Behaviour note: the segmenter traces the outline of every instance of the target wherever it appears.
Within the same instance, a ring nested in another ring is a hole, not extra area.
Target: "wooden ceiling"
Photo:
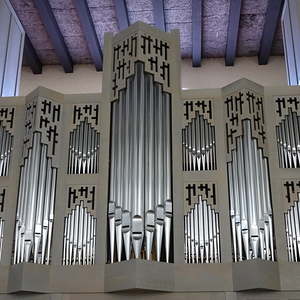
[[[24,52],[24,63],[30,66],[34,73],[42,73],[42,65],[53,64],[60,64],[66,72],[73,72],[73,64],[93,63],[98,71],[102,70],[102,52],[105,32],[111,32],[116,33],[137,21],[141,21],[156,26],[165,31],[176,29],[180,30],[182,58],[192,58],[193,66],[197,67],[201,66],[201,58],[224,57],[224,65],[234,65],[235,56],[258,56],[258,64],[267,64],[270,55],[283,55],[283,45],[280,24],[280,18],[284,0],[140,0],[10,0],[24,28],[27,35]]]

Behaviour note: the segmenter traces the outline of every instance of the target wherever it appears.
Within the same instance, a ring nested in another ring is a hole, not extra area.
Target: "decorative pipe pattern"
[[[183,170],[186,171],[193,171],[212,170],[216,170],[216,157],[215,134],[215,127],[208,122],[197,110],[194,117],[185,127],[182,131],[182,142]]]
[[[288,108],[288,113],[281,121],[276,127],[277,145],[278,148],[279,164],[281,168],[300,168],[300,116],[297,115],[297,113],[292,111],[292,108]]]
[[[41,143],[41,132],[34,132],[32,147],[28,149],[28,156],[24,158],[23,164],[21,167],[19,189],[15,234],[14,263],[31,262],[45,264],[49,264],[50,260],[50,254],[52,237],[54,214],[54,204],[57,176],[57,169],[52,166],[52,158],[48,156],[48,145]]]
[[[198,203],[195,203],[193,208],[184,216],[184,231],[185,253],[185,263],[220,263],[220,236],[219,217],[219,213],[215,211],[209,203],[200,196],[198,198]]]
[[[112,102],[111,141],[110,174],[110,193],[108,207],[109,235],[109,259],[111,263],[124,259],[128,260],[132,257],[169,262],[172,249],[171,240],[172,207],[171,174],[171,103],[170,95],[162,90],[162,85],[153,81],[153,75],[144,72],[144,64],[138,61],[135,65],[135,75],[127,78],[127,88],[119,92],[119,100]]]
[[[84,207],[84,202],[80,200],[80,205],[77,204],[65,218],[64,221],[64,229],[63,252],[63,258],[62,265],[90,265],[95,263],[96,234],[96,218],[88,211],[87,207]]]
[[[12,135],[4,126],[0,125],[0,176],[7,176],[8,174],[9,166],[11,157],[11,153],[13,145],[13,137]]]
[[[88,121],[88,117],[84,117],[84,121],[80,121],[80,124],[70,133],[69,152],[68,170],[68,174],[93,174],[98,172],[99,166],[99,157],[100,137],[100,133],[95,130]]]
[[[268,160],[264,156],[262,148],[258,147],[257,139],[252,137],[251,120],[246,119],[242,121],[243,135],[236,138],[236,148],[231,151],[231,161],[227,164],[228,169],[230,200],[230,213],[233,242],[234,261],[239,261],[259,258],[274,261],[275,259],[273,236],[273,222],[271,202],[271,196],[269,183]]]
[[[284,213],[285,224],[285,228],[287,244],[288,256],[288,260],[291,262],[299,262],[300,260],[300,203],[299,205],[300,199],[300,193],[298,193],[298,201],[293,202],[295,204],[290,207],[286,213]]]

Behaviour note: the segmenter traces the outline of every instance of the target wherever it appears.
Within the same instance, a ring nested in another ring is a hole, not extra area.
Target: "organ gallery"
[[[300,91],[296,88],[265,87],[244,78],[223,88],[181,91],[179,36],[177,31],[166,33],[139,22],[114,36],[108,33],[105,38],[103,90],[101,94],[63,94],[41,87],[25,97],[0,98],[0,270],[1,274],[0,291],[6,297],[18,297],[17,292],[43,293],[39,299],[56,299],[53,294],[99,293],[104,300],[110,292],[136,291],[154,293],[148,297],[173,297],[171,293],[184,297],[188,292],[192,300],[203,295],[212,299],[249,299],[246,293],[259,290],[260,299],[274,295],[276,290],[283,299],[299,297],[300,253]],[[235,298],[245,291],[246,298]]]

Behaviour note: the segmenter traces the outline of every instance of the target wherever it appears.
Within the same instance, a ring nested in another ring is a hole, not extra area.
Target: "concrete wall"
[[[191,68],[191,60],[186,59],[182,61],[181,80],[182,78],[182,88],[187,89],[220,88],[234,81],[244,77],[265,86],[287,86],[287,81],[284,58],[282,57],[271,57],[268,65],[258,65],[257,61],[257,57],[245,57],[241,58],[237,58],[234,67],[225,67],[223,58],[217,59],[204,59],[200,68]],[[83,93],[97,93],[102,91],[102,72],[96,72],[93,65],[75,65],[74,69],[74,73],[65,74],[61,66],[44,66],[42,75],[33,75],[29,67],[23,67],[21,76],[20,91],[21,96],[26,95],[39,86],[44,86],[62,93],[68,94]]]

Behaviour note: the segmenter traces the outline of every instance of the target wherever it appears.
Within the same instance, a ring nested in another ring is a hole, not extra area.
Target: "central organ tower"
[[[108,218],[108,262],[118,262],[135,258],[169,262],[173,261],[173,207],[174,200],[172,176],[173,169],[172,146],[173,138],[172,133],[173,111],[179,103],[178,61],[174,59],[174,53],[179,52],[178,44],[174,38],[178,33],[167,34],[150,27],[146,27],[141,23],[137,23],[132,27],[113,37],[107,37],[107,43],[111,59],[109,63],[111,85],[107,92],[111,107],[109,179]]]

